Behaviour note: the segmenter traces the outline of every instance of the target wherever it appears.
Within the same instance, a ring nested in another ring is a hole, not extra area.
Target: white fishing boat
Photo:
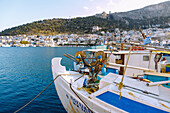
[[[62,58],[58,57],[52,59],[52,69],[55,86],[59,97],[63,105],[67,112],[71,113],[72,112],[82,112],[89,113],[94,112],[98,113],[111,112],[115,113],[116,112],[131,112],[144,113],[142,112],[148,113],[152,112],[159,113],[166,113],[170,112],[170,88],[164,87],[160,84],[166,84],[170,83],[169,79],[168,81],[151,82],[143,78],[139,77],[125,76],[126,70],[127,69],[130,56],[130,50],[128,56],[125,58],[127,62],[122,65],[116,65],[119,67],[124,67],[123,75],[116,74],[111,72],[109,73],[105,73],[106,69],[102,67],[107,63],[106,61],[110,58],[114,51],[113,50],[108,54],[106,59],[103,51],[96,52],[93,58],[87,58],[85,51],[80,51],[76,53],[74,57],[70,55],[65,55],[76,62],[77,64],[82,62],[81,66],[75,71],[67,71],[65,66],[62,66],[60,63]],[[150,68],[149,69],[132,66],[128,67],[138,70],[142,70],[146,72],[149,72],[153,74]],[[93,59],[89,64],[87,59]],[[166,73],[168,78],[170,76],[169,73]]]
[[[5,47],[11,47],[11,45],[7,44],[3,44],[0,46]]]

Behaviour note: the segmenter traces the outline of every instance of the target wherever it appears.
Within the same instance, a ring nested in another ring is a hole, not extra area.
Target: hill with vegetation
[[[119,25],[117,21],[112,20],[108,20],[100,18],[94,17],[95,16],[91,16],[89,17],[83,17],[81,18],[79,17],[71,19],[64,19],[58,18],[60,19],[53,18],[55,19],[50,19],[39,21],[37,21],[30,23],[4,30],[5,31],[0,32],[0,35],[11,35],[26,34],[30,35],[34,34],[38,34],[53,35],[60,33],[74,33],[81,34],[88,33],[92,33],[92,28],[93,26],[97,26],[102,27],[102,30],[106,31],[110,31],[114,29],[114,28],[119,26],[120,25],[121,25],[123,29],[124,28],[128,27],[123,25],[125,25],[122,21]]]
[[[123,20],[107,19],[100,18],[93,16],[89,16],[91,17],[79,17],[71,19],[64,19],[58,18],[60,19],[53,18],[55,19],[49,19],[40,21],[36,21],[31,23],[29,23],[19,26],[4,30],[5,31],[0,32],[0,36],[10,36],[22,34],[31,35],[54,35],[62,33],[66,33],[70,34],[72,33],[81,34],[92,33],[92,27],[94,26],[98,26],[102,28],[98,33],[99,33],[102,31],[106,31],[113,32],[115,28],[119,27],[122,31],[123,30],[140,29],[138,28],[141,27],[146,28],[153,24],[161,24],[168,23],[170,19],[170,17],[162,17],[158,19],[157,18],[147,19],[141,19],[143,20],[137,19],[132,19],[125,17],[123,18],[127,20],[128,20],[128,24]],[[165,26],[159,26],[162,27],[167,27]]]
[[[97,14],[93,16],[85,17],[80,17],[69,19],[57,18],[42,20],[29,23],[15,27],[9,29],[3,30],[5,31],[0,32],[0,36],[15,35],[23,34],[30,35],[53,35],[62,33],[66,33],[70,34],[72,33],[81,34],[92,33],[92,27],[94,26],[98,26],[103,28],[99,31],[95,33],[99,33],[102,31],[107,31],[112,32],[117,27],[123,30],[139,29],[139,27],[145,28],[154,27],[154,26],[159,27],[166,28],[164,27],[169,27],[170,19],[170,11],[169,9],[170,1],[169,1],[158,4],[149,6],[139,9],[131,11],[125,12],[108,14],[104,13],[100,14]]]

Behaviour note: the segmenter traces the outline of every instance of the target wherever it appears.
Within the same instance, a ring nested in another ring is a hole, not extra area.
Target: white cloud
[[[98,7],[97,5],[96,10],[102,12],[103,10],[99,5]]]
[[[136,9],[142,8],[149,5],[154,4],[161,3],[159,2],[168,1],[166,0],[97,0],[99,1],[95,0],[88,0],[91,2],[94,1],[92,2],[94,3],[89,3],[88,8],[89,6],[89,10],[93,11],[91,12],[99,13],[105,11],[107,12],[105,13],[109,13],[110,10],[112,13],[117,12],[121,12],[128,11]]]
[[[114,5],[114,4],[113,0],[109,0],[108,5]]]
[[[86,6],[82,7],[86,10],[88,10],[90,9]]]
[[[88,1],[93,2],[95,0],[90,0]]]
[[[166,0],[87,0],[88,2],[82,6],[85,12],[83,13],[86,15],[93,15],[97,13],[102,13],[104,10],[106,13],[110,13],[108,12],[111,11],[111,13],[118,12],[130,11],[131,10],[142,8],[149,5],[159,3],[164,1],[168,1]]]

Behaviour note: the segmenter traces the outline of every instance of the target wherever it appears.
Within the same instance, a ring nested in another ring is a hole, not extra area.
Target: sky
[[[98,13],[102,13],[104,11],[108,14],[110,10],[112,12],[110,13],[119,12],[129,11],[132,10],[142,8],[149,5],[155,4],[166,1],[170,1],[168,0],[0,0],[0,31],[5,30],[5,29],[32,22],[35,21],[46,19],[59,18],[65,18],[84,17],[94,15]]]

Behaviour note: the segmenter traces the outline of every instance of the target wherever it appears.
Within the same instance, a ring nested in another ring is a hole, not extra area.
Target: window
[[[149,61],[149,56],[143,56],[143,61]]]

